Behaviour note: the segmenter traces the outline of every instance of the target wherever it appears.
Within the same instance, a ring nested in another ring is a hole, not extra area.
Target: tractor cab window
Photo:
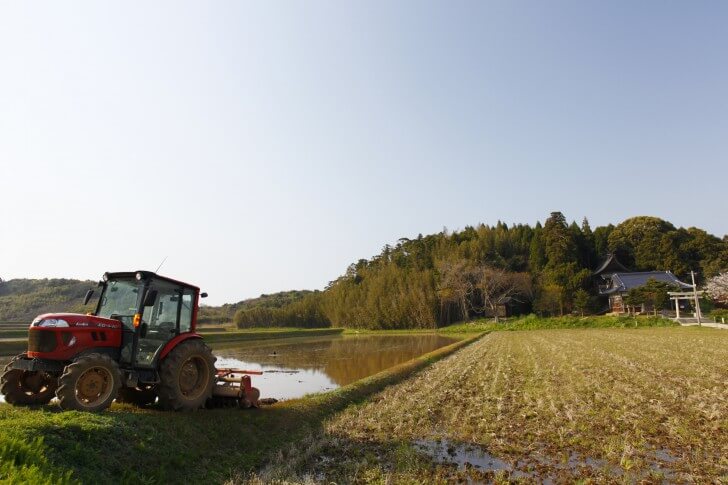
[[[137,308],[139,292],[139,285],[137,281],[133,279],[121,280],[109,281],[106,285],[100,300],[97,315],[106,318],[114,318],[123,322],[125,326],[132,326],[132,320]]]
[[[153,305],[145,307],[142,317],[142,323],[147,327],[144,336],[140,337],[136,363],[143,365],[152,365],[159,350],[170,340],[177,335],[178,320],[181,315],[181,305],[183,301],[182,289],[170,283],[155,280],[150,287],[150,291],[156,290],[157,294]]]
[[[152,285],[149,290],[157,290],[157,295],[153,305],[144,308],[143,321],[147,324],[148,332],[159,332],[164,331],[168,334],[176,331],[180,298],[180,289],[173,285],[161,282]]]
[[[180,315],[180,333],[187,332],[191,330],[192,315],[193,307],[193,294],[192,290],[185,289],[182,294],[182,305]]]

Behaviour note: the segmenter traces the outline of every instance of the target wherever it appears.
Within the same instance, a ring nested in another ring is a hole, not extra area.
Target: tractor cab
[[[101,291],[94,315],[105,319],[116,320],[122,323],[122,335],[119,362],[121,367],[154,369],[165,350],[168,343],[180,336],[195,333],[198,296],[206,297],[197,287],[145,271],[136,272],[106,273],[100,283]],[[94,291],[90,290],[86,297],[87,303],[93,295]]]

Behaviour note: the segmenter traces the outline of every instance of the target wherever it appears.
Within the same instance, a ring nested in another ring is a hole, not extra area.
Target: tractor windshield
[[[107,282],[106,286],[102,294],[98,310],[97,315],[101,317],[109,318],[113,315],[117,318],[121,320],[126,324],[131,325],[132,319],[138,308],[138,296],[140,289],[139,282],[133,279],[127,280],[116,280]]]

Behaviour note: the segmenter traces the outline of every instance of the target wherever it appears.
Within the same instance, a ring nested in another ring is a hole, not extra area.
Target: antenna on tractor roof
[[[155,273],[157,273],[164,263],[168,257],[169,256],[165,256],[165,257],[159,265],[155,271]]]

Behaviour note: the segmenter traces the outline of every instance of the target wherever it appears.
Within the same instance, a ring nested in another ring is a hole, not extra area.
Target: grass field
[[[590,329],[495,332],[407,380],[375,395],[362,405],[349,407],[326,422],[322,432],[281,452],[257,478],[265,482],[272,479],[347,482],[440,482],[466,480],[542,482],[547,476],[560,483],[584,479],[600,482],[704,482],[728,481],[728,331],[689,328],[646,328],[642,329]]]
[[[44,484],[67,483],[121,483],[140,484],[193,483],[221,483],[234,480],[256,470],[280,449],[309,435],[318,435],[324,421],[350,405],[360,403],[387,386],[395,384],[472,342],[472,336],[334,391],[283,402],[257,410],[219,409],[185,413],[164,412],[154,408],[140,409],[127,405],[114,404],[108,411],[97,414],[72,411],[62,413],[55,404],[29,409],[0,404],[0,482]]]
[[[456,324],[438,329],[443,333],[477,332],[556,329],[595,328],[631,328],[654,327],[678,327],[677,323],[669,319],[651,316],[641,316],[637,317],[627,316],[570,316],[543,318],[534,315],[512,318],[497,323],[490,319],[475,320],[468,322]]]
[[[217,410],[192,413],[170,413],[115,404],[104,414],[61,412],[53,405],[28,410],[0,404],[0,482],[51,483],[170,483],[229,483],[282,481],[416,483],[463,481],[540,482],[549,477],[556,482],[728,482],[728,331],[675,327],[668,321],[570,318],[545,320],[523,319],[505,324],[477,323],[444,329],[456,333],[500,329],[475,341],[473,336],[338,390],[284,402],[257,411]],[[309,330],[268,331],[268,338],[308,334]],[[239,332],[253,336],[266,331]]]

